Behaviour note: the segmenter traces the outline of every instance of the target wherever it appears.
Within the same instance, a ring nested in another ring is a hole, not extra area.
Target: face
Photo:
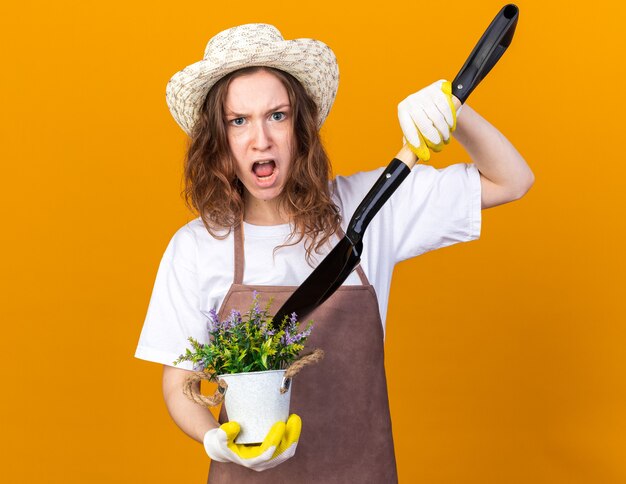
[[[270,208],[272,203],[281,192],[288,176],[291,163],[291,145],[293,137],[291,110],[287,90],[277,77],[265,70],[234,78],[230,83],[225,102],[225,107],[228,141],[236,163],[237,176],[244,186],[244,199],[247,211],[251,206]]]

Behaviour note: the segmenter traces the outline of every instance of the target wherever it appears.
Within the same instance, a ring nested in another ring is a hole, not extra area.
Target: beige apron
[[[301,416],[303,425],[295,456],[274,468],[258,472],[233,463],[212,462],[208,480],[209,484],[282,483],[306,484],[310,483],[341,484],[359,483],[388,484],[397,482],[397,475],[384,365],[383,334],[377,298],[362,269],[359,265],[356,270],[363,284],[358,286],[342,286],[326,301],[305,319],[314,321],[313,330],[306,344],[306,349],[322,348],[325,353],[324,360],[314,365],[305,367],[292,381],[290,412]],[[261,307],[273,295],[273,310],[280,307],[297,287],[293,286],[263,286],[243,285],[244,256],[242,227],[238,225],[235,230],[235,273],[234,280],[219,311],[220,320],[233,309],[243,310],[251,305],[253,291],[260,293]],[[220,424],[228,420],[223,405],[219,418]]]

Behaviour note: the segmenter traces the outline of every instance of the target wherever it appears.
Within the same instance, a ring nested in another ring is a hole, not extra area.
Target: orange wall
[[[181,433],[170,420],[160,397],[160,366],[132,358],[160,258],[173,231],[191,219],[180,197],[184,135],[170,116],[165,103],[165,86],[172,73],[201,58],[207,39],[222,29],[246,22],[273,22],[287,38],[314,37],[328,43],[338,55],[341,77],[337,101],[322,132],[337,173],[345,174],[386,165],[402,143],[395,110],[398,101],[439,78],[452,78],[502,2],[433,2],[389,1],[379,4],[319,0],[306,9],[301,2],[114,1],[104,2],[15,2],[2,8],[2,178],[2,338],[2,481],[72,483],[204,482],[208,463],[201,447]],[[536,185],[521,201],[484,211],[482,239],[433,252],[398,266],[391,295],[386,352],[395,440],[401,482],[446,483],[626,483],[626,378],[624,288],[624,194],[626,174],[621,133],[625,7],[620,2],[585,3],[519,1],[520,19],[513,45],[468,102],[518,146],[536,174]],[[438,167],[469,159],[455,141],[432,161]]]

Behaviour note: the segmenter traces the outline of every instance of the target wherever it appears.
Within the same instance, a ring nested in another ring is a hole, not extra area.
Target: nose
[[[272,142],[270,128],[263,122],[258,122],[254,128],[252,136],[252,148],[261,151],[271,148]]]

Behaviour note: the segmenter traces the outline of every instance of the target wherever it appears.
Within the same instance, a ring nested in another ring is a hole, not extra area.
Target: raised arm
[[[453,135],[465,149],[480,172],[481,186],[481,200],[483,209],[503,204],[521,198],[530,189],[534,182],[534,174],[522,156],[500,131],[492,125],[469,106],[464,105],[457,119],[457,125]]]
[[[458,111],[461,104],[451,93],[451,86],[449,82],[440,80],[407,97],[398,106],[399,121],[410,150],[423,161],[429,161],[431,149],[438,153],[449,141],[451,132],[469,154],[481,176],[481,205],[483,209],[506,203],[521,198],[534,183],[534,175],[519,152],[498,130],[469,106],[465,105]],[[415,162],[415,157],[409,157],[409,165]]]

